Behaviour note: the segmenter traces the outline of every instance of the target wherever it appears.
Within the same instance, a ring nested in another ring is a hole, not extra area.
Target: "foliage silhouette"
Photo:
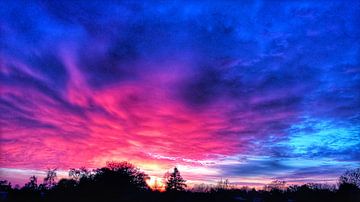
[[[291,201],[302,202],[316,202],[320,201],[335,202],[349,202],[360,201],[360,190],[356,183],[358,169],[345,172],[339,179],[338,187],[329,185],[311,183],[302,185],[295,185],[287,186],[285,181],[276,180],[267,185],[261,190],[251,189],[247,187],[237,188],[231,184],[228,180],[220,180],[218,184],[214,186],[204,184],[195,186],[190,190],[186,190],[185,180],[180,176],[180,172],[176,167],[172,173],[166,173],[166,192],[152,191],[145,182],[150,177],[133,165],[127,162],[109,162],[105,167],[93,170],[88,170],[84,168],[76,169],[70,169],[68,179],[61,179],[55,184],[56,174],[56,170],[48,170],[43,184],[37,185],[38,179],[34,176],[30,177],[29,181],[21,188],[13,188],[10,183],[5,180],[0,180],[0,201],[9,202],[88,202],[96,201],[113,202],[119,201],[132,202],[147,202],[151,201],[162,202],[175,201],[198,202],[227,202],[244,201],[285,202]]]
[[[184,191],[187,186],[186,183],[185,185],[186,180],[184,180],[179,171],[176,166],[173,171],[173,172],[165,174],[166,182],[166,191],[173,191],[171,192],[178,191]]]
[[[76,181],[78,181],[82,178],[86,178],[90,176],[91,172],[84,167],[83,167],[79,169],[71,168],[69,171],[69,177],[70,177]]]
[[[11,190],[11,183],[6,180],[0,180],[0,190],[1,192],[5,192]]]
[[[57,177],[56,170],[58,169],[54,168],[56,169],[48,169],[47,174],[47,175],[44,179],[44,180],[43,184],[46,189],[49,189],[56,185],[56,181],[55,183]]]
[[[356,168],[358,169],[348,170],[341,176],[340,175],[339,182],[341,184],[352,184],[360,188],[360,168]]]
[[[27,189],[31,191],[36,191],[38,188],[37,182],[37,178],[36,176],[32,176],[29,178],[29,182],[24,185],[23,189]]]

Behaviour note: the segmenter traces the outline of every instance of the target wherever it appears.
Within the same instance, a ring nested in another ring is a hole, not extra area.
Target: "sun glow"
[[[164,180],[165,179],[154,176],[150,176],[150,177],[146,182],[151,189],[154,190],[161,191],[159,192],[165,191],[165,187]]]

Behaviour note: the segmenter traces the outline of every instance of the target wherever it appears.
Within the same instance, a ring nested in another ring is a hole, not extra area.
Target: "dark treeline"
[[[101,168],[90,171],[84,168],[69,170],[69,178],[60,180],[56,183],[56,170],[49,169],[42,183],[38,184],[38,180],[36,176],[30,177],[29,181],[22,187],[12,187],[10,183],[5,180],[0,180],[0,200],[8,202],[18,201],[21,202],[86,202],[96,201],[113,202],[144,202],[148,201],[167,202],[171,201],[198,202],[208,201],[213,202],[252,201],[253,202],[270,201],[283,202],[298,201],[315,202],[326,201],[353,202],[360,201],[360,168],[346,171],[343,175],[339,177],[339,182],[337,186],[321,184],[310,184],[286,186],[286,182],[277,180],[265,186],[264,189],[258,190],[247,188],[237,188],[231,185],[228,180],[222,180],[216,185],[212,186],[203,184],[197,185],[190,189],[187,189],[186,182],[182,177],[178,169],[174,168],[173,172],[165,173],[165,191],[160,191],[150,188],[145,181],[149,179],[148,175],[141,171],[132,164],[125,162],[109,162],[106,167]]]

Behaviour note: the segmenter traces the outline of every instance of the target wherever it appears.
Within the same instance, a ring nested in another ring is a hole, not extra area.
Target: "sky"
[[[189,184],[212,183],[228,178],[234,185],[261,186],[275,179],[279,179],[296,184],[312,182],[333,184],[344,171],[360,165],[360,1],[244,1],[234,2],[200,1],[78,1],[0,1],[0,177],[22,185],[31,175],[44,176],[47,168],[58,168],[58,176],[66,176],[69,168],[96,168],[104,166],[107,161],[128,161],[136,165],[151,176],[153,181],[162,178],[165,172],[176,166]]]

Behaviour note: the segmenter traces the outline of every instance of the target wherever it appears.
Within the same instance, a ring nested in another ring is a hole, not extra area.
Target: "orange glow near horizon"
[[[164,180],[165,179],[154,176],[150,176],[150,179],[145,181],[147,182],[147,183],[152,190],[160,191],[161,192],[165,191],[165,187]]]

